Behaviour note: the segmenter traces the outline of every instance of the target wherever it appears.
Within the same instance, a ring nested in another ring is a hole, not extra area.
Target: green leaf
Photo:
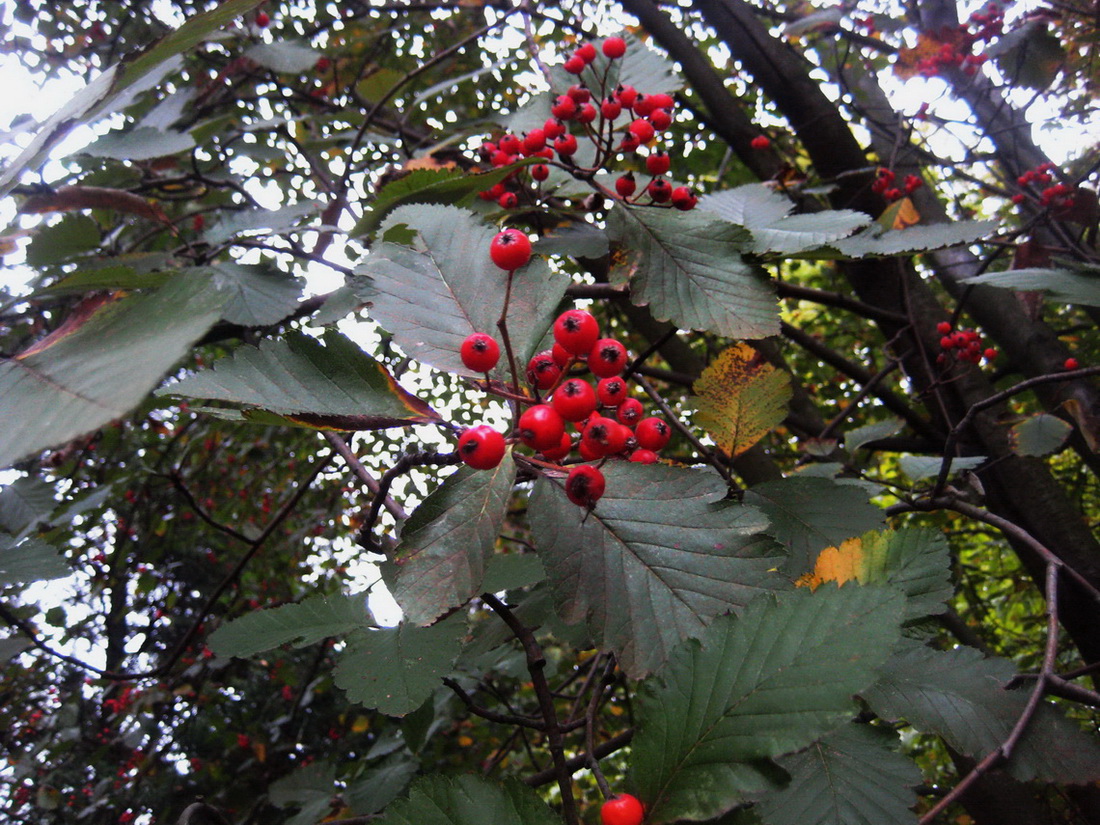
[[[0,363],[0,420],[21,422],[19,426],[0,429],[0,467],[89,433],[128,413],[143,400],[161,378],[218,319],[225,296],[212,287],[209,277],[174,278],[166,287],[147,294],[105,297],[83,304],[59,329],[29,350]]]
[[[910,643],[886,664],[876,684],[861,695],[878,715],[890,721],[904,719],[919,731],[940,734],[952,748],[978,761],[1003,744],[1026,706],[1031,683],[1011,692],[1002,688],[1015,674],[1015,668],[1008,660],[984,657],[972,647],[941,651]],[[1100,780],[1100,743],[1048,702],[1042,703],[1007,765],[1008,772],[1021,781],[1037,779],[1048,782],[1082,784]]]
[[[530,498],[529,511],[533,540],[547,570],[561,617],[568,623],[586,622],[597,644],[614,649],[621,665],[631,676],[641,676],[661,666],[675,646],[688,637],[697,636],[714,617],[743,606],[762,591],[786,586],[773,569],[777,563],[775,543],[759,534],[767,524],[757,509],[722,500],[727,489],[718,477],[710,473],[664,466],[613,462],[603,466],[608,491],[589,514],[567,500],[561,483],[540,477]]]
[[[17,543],[10,540],[6,537],[0,535],[0,587],[15,583],[27,583],[36,581],[60,578],[71,574],[72,570],[56,548],[37,538],[29,538]]]
[[[126,131],[112,131],[101,137],[81,150],[81,154],[119,160],[144,161],[188,151],[196,145],[191,135],[187,133],[164,131],[148,127],[139,127]]]
[[[597,259],[609,254],[609,243],[607,235],[602,229],[586,223],[570,223],[556,228],[538,240],[533,246],[533,253],[543,255],[564,255],[576,258],[590,258]]]
[[[757,485],[744,493],[744,503],[756,506],[768,517],[771,526],[764,530],[788,549],[790,558],[783,568],[793,577],[810,570],[819,551],[853,536],[881,527],[884,517],[881,510],[868,502],[868,493],[858,486],[815,477],[793,477]]]
[[[258,348],[244,346],[236,349],[232,357],[217,361],[212,368],[194,374],[164,388],[158,393],[191,398],[217,400],[286,416],[289,422],[304,426],[347,430],[374,429],[439,421],[437,414],[423,402],[400,387],[382,366],[339,332],[330,329],[325,331],[322,342],[298,332],[289,333],[284,339],[263,341]]]
[[[964,281],[968,285],[984,285],[1021,291],[1043,291],[1056,301],[1089,306],[1100,306],[1100,277],[1092,277],[1061,269],[1027,268],[988,273]]]
[[[869,424],[849,430],[844,435],[844,446],[851,454],[868,443],[891,436],[900,431],[905,424],[901,419],[894,418]]]
[[[420,627],[404,622],[396,627],[354,632],[348,639],[348,648],[343,654],[334,672],[334,683],[347,692],[349,700],[392,716],[402,716],[420,707],[439,684],[441,678],[448,673],[460,650],[467,626],[460,612],[430,627]]]
[[[450,609],[464,604],[482,590],[487,561],[491,555],[505,515],[516,472],[511,456],[507,455],[497,467],[489,471],[479,471],[464,467],[450,476],[422,502],[402,527],[400,543],[394,553],[398,573],[390,590],[410,623],[428,624]]]
[[[152,87],[181,65],[178,56],[204,40],[210,35],[262,4],[266,0],[225,0],[210,10],[195,16],[139,53],[104,71],[44,123],[33,140],[0,176],[0,196],[7,194],[24,170],[40,162],[68,133],[74,126],[90,123],[95,117],[117,111],[129,104],[135,94]]]
[[[903,455],[898,458],[898,463],[903,472],[913,481],[936,477],[944,460],[937,456],[925,456]],[[951,460],[951,474],[954,475],[964,470],[974,469],[988,460],[980,455],[970,457],[956,457]]]
[[[977,241],[997,231],[1000,225],[996,220],[981,221],[960,221],[952,223],[913,226],[902,230],[888,230],[884,232],[876,225],[851,237],[834,242],[829,245],[846,257],[855,258],[898,255],[939,249]]]
[[[632,773],[653,823],[714,818],[755,794],[775,787],[782,773],[770,760],[806,746],[855,715],[853,695],[868,686],[896,640],[903,606],[902,596],[886,588],[844,588],[763,596],[752,603],[739,618],[728,616],[717,619],[699,640],[691,640],[676,651],[660,674],[644,683],[637,702],[638,730],[632,744]]]
[[[781,759],[779,764],[792,776],[789,786],[765,798],[755,809],[766,825],[915,825],[919,817],[910,809],[918,802],[911,788],[921,783],[922,775],[913,762],[896,753],[898,737],[890,731],[864,724],[850,724],[817,742],[799,754]]]
[[[16,479],[0,489],[0,528],[17,538],[21,538],[36,528],[39,523],[46,521],[55,508],[54,488],[49,484],[35,477],[27,476]]]
[[[255,611],[222,625],[210,636],[209,645],[214,652],[221,656],[247,657],[286,644],[298,647],[309,645],[328,637],[341,635],[373,624],[363,594],[337,596],[316,595],[297,603]]]
[[[1056,451],[1064,444],[1072,432],[1072,426],[1057,416],[1047,413],[1038,413],[1013,426],[1009,434],[1010,445],[1017,454],[1027,456],[1043,456]]]
[[[329,762],[315,762],[300,768],[272,783],[269,789],[269,799],[275,805],[281,807],[299,807],[299,812],[287,821],[287,825],[311,825],[322,820],[332,810],[332,801],[336,791],[335,766]]]
[[[223,310],[223,320],[245,326],[262,326],[274,324],[290,315],[298,306],[302,288],[301,280],[270,265],[244,265],[231,262],[222,262],[212,267],[216,282],[229,297]]]
[[[264,234],[275,234],[288,232],[296,228],[303,217],[316,215],[322,207],[315,201],[300,201],[275,210],[257,209],[249,209],[233,212],[225,216],[203,234],[203,239],[210,244],[220,244],[242,233],[265,230]]]
[[[760,272],[741,258],[748,240],[744,229],[697,213],[660,209],[632,208],[616,205],[608,217],[607,230],[610,238],[635,256],[635,266],[630,276],[632,301],[640,306],[648,304],[658,320],[670,320],[680,328],[711,331],[728,337],[754,339],[779,333],[777,302],[773,287]]]
[[[496,593],[528,587],[545,580],[547,572],[537,555],[529,553],[512,553],[506,555],[496,554],[490,557],[485,572],[482,586],[484,592]]]
[[[795,204],[790,199],[762,184],[750,184],[706,196],[699,201],[699,208],[750,230],[753,238],[752,251],[761,254],[773,253],[792,254],[818,248],[850,235],[857,230],[872,223],[870,216],[850,210],[834,210],[790,216]]]
[[[412,784],[408,797],[392,804],[378,821],[378,825],[497,825],[560,825],[561,818],[552,812],[533,790],[514,780],[501,784],[496,784],[477,776],[467,774],[450,777],[436,774],[421,777]]]
[[[154,272],[140,271],[130,265],[116,265],[81,269],[49,286],[37,291],[35,296],[44,296],[80,294],[102,290],[124,290],[128,291],[161,288],[178,273],[164,270]]]
[[[394,340],[407,354],[433,367],[465,375],[475,375],[463,366],[459,352],[462,342],[473,332],[485,332],[498,338],[497,324],[503,305],[507,275],[493,264],[487,253],[496,229],[483,223],[470,212],[447,206],[404,206],[392,213],[388,225],[406,224],[418,232],[419,246],[415,249],[388,242],[378,244],[356,271],[368,277],[359,295],[373,304],[369,316],[394,335]],[[507,320],[511,342],[522,367],[544,335],[570,279],[553,271],[538,258],[515,272]],[[507,366],[503,357],[494,374],[504,378]]]
[[[342,795],[351,813],[358,816],[374,814],[382,810],[403,792],[419,769],[418,763],[401,753],[390,757],[377,767],[368,771],[365,776],[355,781],[349,781]]]
[[[98,224],[92,217],[82,214],[68,214],[55,224],[37,229],[27,249],[27,264],[32,267],[42,267],[62,262],[79,254],[97,248],[101,241],[101,232]]]
[[[276,42],[256,44],[245,51],[245,56],[262,66],[278,73],[298,74],[312,69],[322,55],[316,50],[301,42],[293,41],[280,41]]]

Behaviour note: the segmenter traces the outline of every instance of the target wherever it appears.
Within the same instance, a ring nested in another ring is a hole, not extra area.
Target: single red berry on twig
[[[464,431],[458,441],[458,452],[462,461],[474,469],[491,469],[497,466],[502,459],[506,450],[506,446],[503,435],[488,425],[477,425]]]
[[[500,347],[492,337],[484,333],[474,333],[464,340],[460,349],[460,355],[463,363],[466,368],[476,372],[488,372],[496,366],[500,355]]]
[[[601,817],[602,825],[640,825],[644,817],[644,809],[641,802],[635,797],[629,794],[617,794],[606,801],[601,808]]]
[[[525,234],[516,229],[506,229],[496,235],[490,244],[490,256],[493,262],[502,269],[509,270],[515,270],[527,264],[531,256],[531,242]]]
[[[1079,361],[1075,358],[1071,357],[1066,359],[1063,365],[1065,370],[1075,370],[1079,368]]]
[[[616,36],[607,38],[602,45],[603,54],[610,59],[616,59],[620,58],[625,54],[627,46],[624,39]]]
[[[565,492],[570,501],[588,509],[592,509],[604,493],[606,488],[606,479],[600,470],[590,465],[578,465],[571,470],[565,482]],[[605,825],[632,825],[629,821],[625,819],[609,822],[604,818]],[[640,824],[640,819],[634,825]]]

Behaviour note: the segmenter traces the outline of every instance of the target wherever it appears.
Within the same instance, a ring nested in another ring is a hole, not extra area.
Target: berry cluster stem
[[[497,327],[500,333],[508,361],[509,371],[512,378],[512,391],[515,397],[520,397],[520,387],[518,373],[514,353],[508,332],[506,318],[509,306],[515,270],[509,270],[506,282],[506,291],[500,317],[497,322]],[[518,404],[513,403],[513,417],[518,419]]]

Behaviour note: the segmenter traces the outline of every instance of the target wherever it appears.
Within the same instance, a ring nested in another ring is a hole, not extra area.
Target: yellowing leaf
[[[824,582],[835,582],[839,585],[854,579],[862,581],[866,574],[863,540],[860,536],[843,541],[839,547],[828,547],[821,551],[815,564],[813,572],[805,574],[796,581],[796,587],[810,587],[813,591]]]
[[[352,733],[362,733],[370,729],[370,718],[364,715],[358,715],[355,719],[352,725]]]
[[[906,229],[919,223],[921,216],[909,198],[902,198],[886,208],[877,220],[878,224],[886,229],[901,230]]]
[[[731,456],[740,455],[784,419],[791,394],[791,389],[788,376],[765,361],[761,355],[748,344],[740,343],[723,351],[694,384],[699,424],[704,427],[721,449]]]

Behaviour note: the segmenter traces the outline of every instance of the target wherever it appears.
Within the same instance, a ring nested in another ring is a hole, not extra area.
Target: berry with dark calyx
[[[569,120],[575,115],[579,105],[572,98],[567,95],[562,95],[557,97],[555,102],[551,107],[551,112],[556,119],[563,121]]]
[[[462,461],[474,469],[491,469],[497,466],[503,457],[506,450],[504,438],[499,432],[487,425],[477,425],[464,431],[458,441],[458,452]]]
[[[554,408],[563,419],[573,422],[577,422],[586,418],[594,412],[597,406],[597,397],[594,388],[584,380],[573,378],[562,383],[554,393],[551,402]]]
[[[641,402],[635,398],[628,398],[619,405],[617,413],[618,420],[625,425],[629,426],[633,426],[643,419],[644,412],[644,408]]]
[[[558,445],[552,448],[541,450],[543,457],[551,461],[559,461],[567,457],[572,450],[572,440],[568,433],[563,433]]]
[[[521,441],[528,446],[538,451],[551,450],[560,446],[565,430],[565,423],[560,414],[547,404],[539,404],[529,408],[520,416],[518,424],[518,434]]]
[[[661,132],[669,128],[672,122],[672,117],[665,109],[655,109],[647,118],[657,132]]]
[[[567,130],[564,124],[555,117],[546,120],[543,127],[544,136],[548,140],[552,140],[565,134]],[[575,103],[573,109],[575,112]]]
[[[632,172],[627,172],[615,180],[615,188],[618,195],[623,198],[628,198],[635,193],[637,186],[636,181]]]
[[[566,134],[554,140],[553,148],[561,157],[569,157],[576,153],[578,146],[577,138],[571,134]]]
[[[504,209],[514,209],[518,204],[518,196],[513,192],[505,192],[499,197],[497,202],[500,207]]]
[[[578,75],[583,71],[587,64],[585,62],[579,55],[575,54],[566,60],[563,66],[564,70],[571,74]]]
[[[554,360],[550,351],[542,351],[531,358],[527,366],[527,378],[530,384],[540,389],[548,389],[556,384],[561,374],[561,368]]]
[[[770,139],[763,135],[758,135],[751,140],[750,144],[753,149],[760,150],[767,149],[770,145]]]
[[[584,441],[583,438],[577,443],[577,449],[580,456],[583,461],[590,462],[598,461],[604,458],[602,451],[594,446],[589,442]]]
[[[617,407],[627,399],[629,389],[625,380],[618,376],[602,378],[597,385],[597,394],[600,404],[609,407]]]
[[[574,54],[580,57],[587,64],[593,62],[597,56],[597,51],[595,45],[589,42],[583,44],[577,48]]]
[[[610,59],[617,59],[622,57],[626,51],[626,43],[624,39],[616,36],[607,38],[602,45],[603,54]]]
[[[622,108],[621,104],[612,97],[607,97],[601,104],[601,112],[604,118],[608,120],[614,120],[621,114]]]
[[[585,85],[573,85],[567,90],[566,94],[576,102],[578,106],[588,103],[591,99],[591,92]]]
[[[652,464],[657,462],[659,457],[655,452],[642,448],[640,448],[633,451],[629,457],[630,462],[646,464]]]
[[[646,168],[648,173],[655,176],[663,175],[669,171],[670,167],[670,156],[662,150],[649,155],[646,159]]]
[[[952,330],[952,326],[950,322],[944,321],[940,321],[937,325],[936,329],[939,334],[944,335],[948,334]]]
[[[1063,365],[1065,370],[1075,370],[1079,368],[1079,361],[1075,358],[1071,357],[1066,359]]]
[[[601,378],[605,378],[621,374],[627,363],[627,353],[625,347],[615,339],[605,338],[596,341],[588,356],[588,365],[593,374]]]
[[[666,93],[654,93],[649,96],[650,100],[655,108],[659,108],[668,111],[672,110],[675,105],[675,101],[673,97]]]
[[[460,354],[463,363],[466,368],[476,372],[485,373],[493,369],[499,361],[500,347],[492,337],[484,333],[474,333],[466,338],[461,345]]]
[[[545,181],[549,176],[549,167],[544,164],[536,164],[530,168],[531,177],[536,181]]]
[[[648,143],[655,135],[655,131],[654,126],[648,121],[640,118],[635,120],[628,126],[628,130],[637,140],[641,144]]]
[[[671,197],[672,189],[671,185],[666,178],[659,177],[652,180],[647,187],[647,192],[655,203],[663,203],[669,201]]]
[[[627,427],[610,418],[598,415],[594,415],[589,418],[582,435],[582,444],[587,442],[592,451],[601,456],[615,455],[625,450],[632,433]]]
[[[601,808],[601,819],[602,825],[640,825],[644,818],[644,809],[641,802],[635,797],[629,794],[617,794],[606,801]]]
[[[496,235],[490,245],[490,256],[495,265],[504,270],[515,270],[527,264],[531,256],[531,243],[528,237],[522,232],[516,229],[506,229]]]
[[[498,141],[498,146],[500,150],[511,155],[519,155],[523,150],[523,145],[519,138],[509,133],[502,136]]]
[[[632,109],[636,115],[643,118],[649,115],[657,108],[657,101],[653,99],[653,95],[647,95],[639,93],[635,99]]]
[[[575,120],[579,123],[585,124],[592,123],[596,118],[599,112],[592,103],[585,103],[575,116]]]
[[[620,84],[615,91],[615,97],[624,109],[631,109],[636,101],[639,94],[634,87]]]
[[[649,417],[640,421],[635,428],[635,437],[639,446],[643,448],[655,451],[659,451],[665,447],[671,438],[672,432],[671,427],[662,419],[655,417]]]
[[[601,471],[596,467],[589,465],[578,465],[571,470],[565,482],[565,492],[570,501],[579,506],[592,509],[603,495],[606,488],[606,481]],[[609,822],[605,821],[605,825],[631,825],[625,820],[616,820]]]
[[[498,168],[509,165],[515,161],[516,156],[499,149],[492,155],[491,162],[494,167]]]
[[[566,351],[575,356],[588,356],[599,337],[599,327],[595,317],[585,310],[573,309],[562,312],[555,321],[553,329],[554,340]]]
[[[686,186],[681,186],[673,189],[670,198],[672,205],[677,209],[683,211],[689,211],[695,208],[699,200],[692,191]]]
[[[633,152],[637,150],[641,143],[637,137],[633,134],[627,132],[623,137],[618,149],[623,152]]]
[[[534,154],[543,149],[546,144],[546,135],[544,130],[536,128],[527,133],[523,138],[522,143],[522,151],[529,156]]]

